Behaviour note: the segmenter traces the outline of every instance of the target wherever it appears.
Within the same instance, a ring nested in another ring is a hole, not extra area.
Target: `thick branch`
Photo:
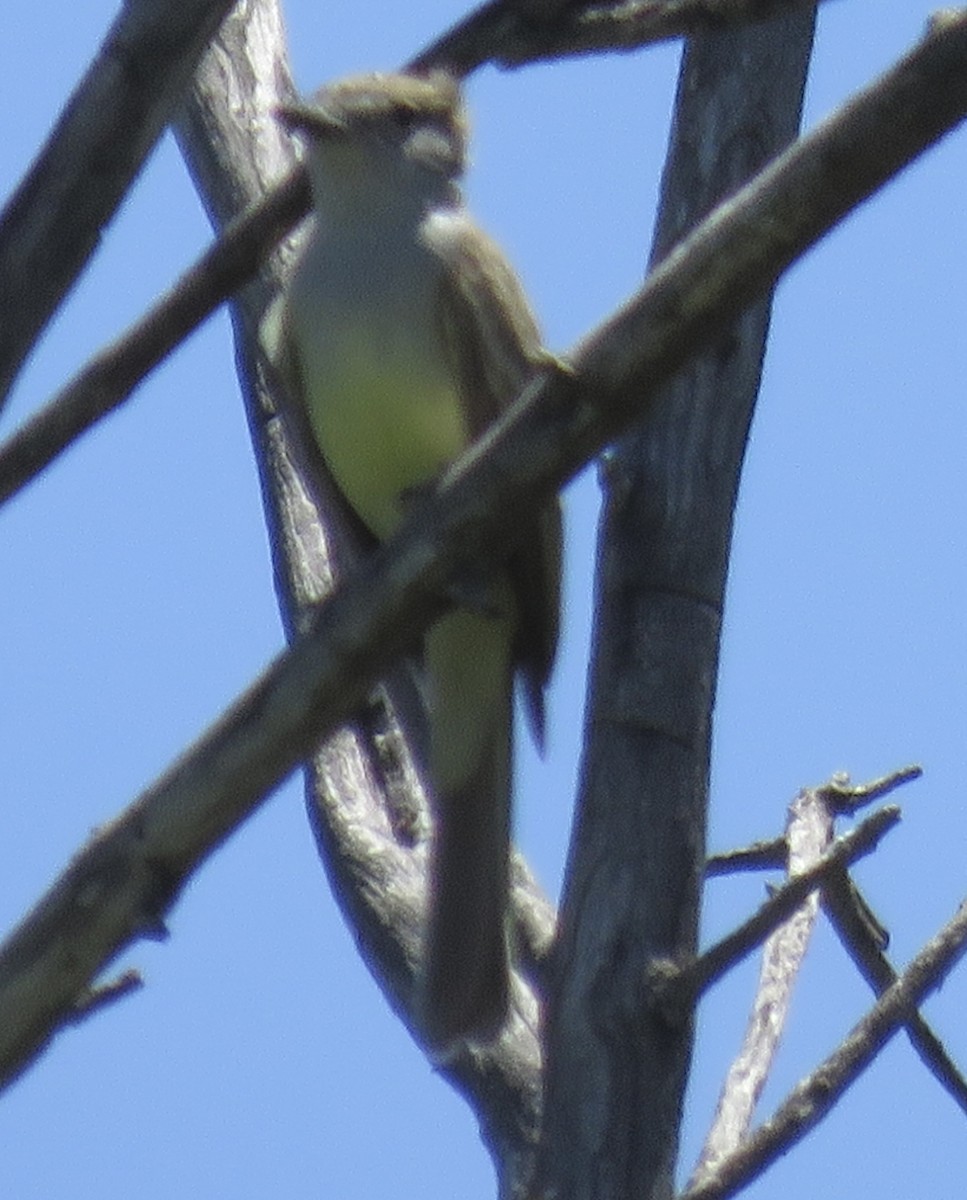
[[[656,393],[652,418],[618,445],[607,459],[595,605],[596,621],[585,755],[547,1021],[546,1117],[538,1187],[571,1200],[642,1195],[654,1200],[672,1194],[683,1098],[692,1050],[691,998],[672,1023],[640,1000],[644,964],[689,961],[695,954],[704,857],[712,703],[733,503],[763,356],[771,299],[765,295]],[[812,37],[812,9],[770,24],[690,41],[683,59],[652,260],[660,260],[717,203],[795,137]]]
[[[654,271],[644,291],[578,348],[577,363],[583,373],[614,392],[634,381],[645,387],[653,380],[657,364],[645,347],[662,345],[656,356],[664,359],[671,331],[689,330],[681,349],[684,357],[706,331],[710,313],[740,312],[757,290],[769,285],[795,258],[905,165],[956,126],[967,113],[967,13],[961,12],[933,25],[921,43],[884,76],[859,93],[787,151],[714,213]],[[666,288],[665,275],[675,282]]]
[[[284,235],[303,213],[309,197],[305,176],[300,170],[282,183],[262,205],[231,228],[122,336],[98,353],[60,392],[0,446],[0,503],[12,497],[43,470],[78,437],[126,401],[143,378],[156,368],[190,332],[251,278],[254,263]]]
[[[93,251],[104,228],[166,124],[206,45],[230,7],[233,0],[136,0],[123,6],[90,68],[65,107],[51,135],[0,218],[0,407],[26,355]]]
[[[814,0],[627,0],[623,2],[575,3],[571,0],[494,0],[479,7],[436,40],[411,63],[413,70],[444,66],[463,76],[487,61],[510,67],[521,66],[529,62],[611,50],[631,50],[662,41],[735,27],[772,18],[786,11],[811,6]]]

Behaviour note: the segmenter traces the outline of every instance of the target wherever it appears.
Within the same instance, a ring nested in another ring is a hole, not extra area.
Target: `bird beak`
[[[275,110],[275,115],[282,125],[291,133],[302,133],[315,138],[331,137],[345,131],[346,124],[330,109],[318,104],[293,103],[278,105]]]

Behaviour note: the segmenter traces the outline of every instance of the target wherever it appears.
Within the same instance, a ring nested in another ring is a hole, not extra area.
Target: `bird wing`
[[[478,437],[515,401],[534,372],[552,367],[556,360],[542,348],[539,331],[519,281],[497,245],[459,211],[428,217],[423,230],[424,242],[446,267],[441,273],[439,310],[444,339],[456,362],[473,439]],[[554,658],[559,630],[562,545],[562,518],[559,498],[554,496],[524,521],[509,563],[519,614],[514,657],[523,675],[530,719],[538,744],[543,745],[543,694]]]

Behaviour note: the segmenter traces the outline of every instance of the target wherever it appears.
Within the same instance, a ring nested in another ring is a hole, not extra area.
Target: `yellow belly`
[[[370,529],[381,539],[390,536],[402,518],[407,493],[435,479],[467,446],[467,434],[459,397],[450,380],[422,363],[374,358],[369,347],[363,354],[344,357],[341,371],[334,371],[313,390],[310,411],[312,427],[324,456],[343,494]]]
[[[434,330],[415,313],[401,321],[351,330],[343,312],[341,321],[328,326],[300,365],[304,395],[314,435],[340,489],[361,518],[376,536],[384,540],[396,529],[404,513],[407,493],[434,480],[469,444],[460,397],[448,367],[447,355]]]

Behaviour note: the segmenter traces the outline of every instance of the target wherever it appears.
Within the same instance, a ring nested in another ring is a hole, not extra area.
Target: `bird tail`
[[[423,977],[422,1010],[424,1027],[431,1045],[445,1051],[465,1040],[486,1041],[496,1036],[507,1018],[509,990],[507,927],[509,875],[513,676],[511,657],[511,626],[508,619],[460,610],[443,618],[428,636],[427,658],[433,694],[431,718],[431,764],[434,786],[435,825]]]

